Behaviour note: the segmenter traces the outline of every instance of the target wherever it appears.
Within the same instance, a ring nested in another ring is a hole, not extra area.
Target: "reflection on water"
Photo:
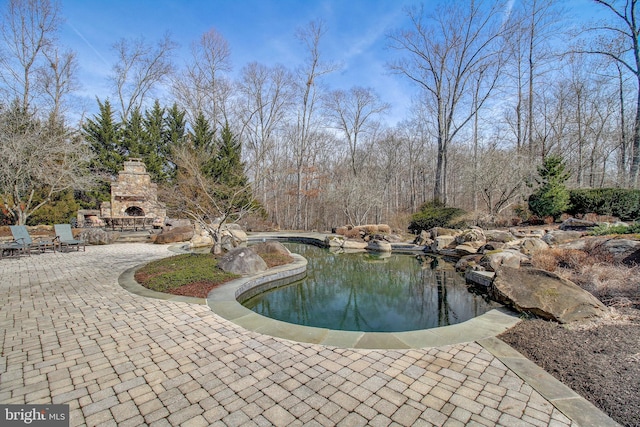
[[[418,258],[410,255],[386,254],[382,256],[366,253],[353,254],[335,253],[310,245],[285,243],[290,250],[305,257],[309,262],[306,278],[287,286],[267,291],[243,302],[244,306],[264,316],[296,324],[340,330],[371,332],[392,332],[425,329],[459,323],[482,314],[499,305],[484,300],[481,296],[469,292],[464,280],[454,269],[451,264],[428,257]]]

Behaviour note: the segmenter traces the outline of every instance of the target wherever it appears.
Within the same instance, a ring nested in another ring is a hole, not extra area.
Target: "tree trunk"
[[[437,160],[435,177],[434,194],[434,201],[439,202],[446,203],[444,195],[443,183],[444,179],[445,169],[444,171],[445,161],[445,146],[442,141],[442,137],[438,137],[438,145]]]
[[[635,118],[634,129],[632,151],[632,160],[630,172],[630,180],[629,184],[631,188],[635,188],[637,184],[638,173],[640,165],[640,86],[639,87],[637,97],[636,112],[636,116]],[[640,84],[640,77],[638,81],[639,86]]]

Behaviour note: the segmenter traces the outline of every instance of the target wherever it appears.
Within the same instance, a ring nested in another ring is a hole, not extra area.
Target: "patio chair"
[[[31,248],[36,248],[43,252],[47,249],[52,249],[55,253],[56,245],[55,240],[45,240],[41,239],[34,241],[29,234],[29,233],[25,225],[12,225],[10,227],[14,240],[15,241],[11,242],[21,246],[21,251],[24,252],[28,249],[29,256]]]
[[[81,246],[82,246],[84,252],[86,249],[86,243],[82,240],[75,239],[73,236],[70,224],[55,224],[54,227],[57,239],[61,247],[66,247],[67,249],[72,246],[76,247],[78,252]]]
[[[30,255],[30,248],[18,242],[13,241],[11,242],[0,243],[0,258],[7,256],[11,257],[12,256],[16,256],[22,253],[26,252]]]

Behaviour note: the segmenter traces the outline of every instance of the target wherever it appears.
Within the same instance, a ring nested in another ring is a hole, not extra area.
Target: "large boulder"
[[[473,228],[465,230],[461,233],[456,236],[456,242],[459,244],[464,244],[470,242],[486,241],[485,235],[482,229],[475,227],[477,228]]]
[[[264,271],[268,268],[266,263],[252,248],[242,247],[231,250],[219,259],[218,266],[223,271],[241,275],[248,274],[253,274]]]
[[[225,232],[228,232],[231,237],[237,242],[239,243],[243,243],[248,241],[248,237],[245,231],[241,229],[237,229],[233,228],[234,229],[229,229]]]
[[[559,248],[566,249],[580,250],[592,253],[597,252],[604,255],[608,255],[612,262],[625,264],[631,266],[636,265],[640,265],[640,241],[636,240],[612,238],[591,237],[589,238],[584,238],[559,245]]]
[[[287,256],[291,254],[289,250],[280,242],[262,242],[250,247],[258,254],[274,254],[287,255]]]
[[[413,243],[420,246],[429,246],[434,242],[431,238],[431,234],[428,232],[424,230],[422,230],[418,236],[414,239]]]
[[[194,228],[190,225],[188,226],[183,226],[173,227],[169,229],[163,229],[162,233],[156,237],[155,243],[162,244],[181,242],[190,241],[194,235]]]
[[[532,255],[537,252],[549,249],[549,245],[539,238],[534,238],[530,237],[522,239],[520,246],[520,250],[523,254],[528,255]]]
[[[504,243],[509,242],[515,240],[515,238],[510,232],[502,230],[488,230],[484,232],[487,241]]]
[[[572,282],[548,271],[531,268],[519,268],[501,267],[496,273],[490,292],[493,299],[512,306],[520,312],[531,313],[543,318],[564,323],[584,320],[605,314],[608,310],[598,299]]]
[[[627,239],[607,239],[598,247],[607,252],[612,257],[614,261],[628,265],[640,265],[640,241]]]
[[[545,233],[546,235],[546,231],[541,229],[524,229],[513,228],[509,229],[509,231],[514,237],[519,238],[536,237],[541,238]]]
[[[194,234],[194,235],[190,241],[190,245],[192,248],[209,247],[213,245],[213,239],[208,232],[204,232],[206,233],[198,234]]]
[[[597,226],[598,224],[595,222],[579,219],[571,217],[565,220],[559,227],[560,230],[565,231],[585,231]]]
[[[460,244],[462,245],[457,245],[454,249],[455,253],[460,257],[475,254],[478,252],[477,248],[472,245],[468,244]]]
[[[455,229],[451,229],[440,227],[435,227],[429,230],[431,237],[433,240],[437,237],[442,236],[454,236],[454,237],[460,234],[460,230]]]
[[[479,266],[479,262],[483,255],[475,254],[470,255],[462,256],[457,262],[455,266],[456,271],[460,272],[464,272],[468,269],[474,269],[476,268],[484,270]]]
[[[433,238],[434,241],[431,246],[431,252],[437,253],[445,249],[455,248],[455,237],[450,235],[443,235]]]
[[[77,239],[85,241],[87,244],[94,245],[105,245],[110,244],[116,241],[120,235],[120,232],[116,231],[106,231],[102,229],[98,228],[88,228],[82,230],[79,234]]]
[[[342,246],[344,242],[344,237],[328,236],[325,239],[325,243],[328,247],[333,248],[337,248],[342,247]]]
[[[342,242],[342,246],[340,246],[344,249],[356,249],[363,250],[368,247],[368,243],[360,240],[358,240],[347,239]]]
[[[366,247],[367,250],[377,252],[390,252],[392,251],[392,247],[390,243],[386,241],[378,239],[374,239],[374,240],[369,241]]]
[[[477,252],[480,253],[484,254],[485,253],[502,249],[506,246],[504,242],[494,241],[487,241],[485,244],[478,248]]]
[[[527,256],[516,250],[507,249],[505,250],[501,250],[485,253],[479,261],[479,265],[483,267],[487,271],[495,271],[503,267],[518,268],[524,264],[529,263],[529,259]]]
[[[580,239],[582,237],[583,233],[579,231],[572,231],[552,230],[545,234],[542,238],[543,241],[549,245],[558,245],[566,243]]]

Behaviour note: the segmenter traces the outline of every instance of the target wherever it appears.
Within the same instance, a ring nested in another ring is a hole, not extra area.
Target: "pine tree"
[[[139,109],[134,109],[129,116],[128,120],[122,124],[122,143],[126,150],[126,154],[128,158],[141,158],[144,160],[148,147],[147,147],[145,131],[143,125],[143,120],[142,115]]]
[[[561,156],[555,155],[550,155],[544,158],[543,163],[538,169],[539,179],[536,180],[540,186],[529,198],[529,207],[532,213],[541,217],[553,217],[556,221],[561,214],[569,209],[570,205],[570,194],[564,183],[569,179],[570,173],[565,171],[565,165]]]
[[[99,176],[99,181],[94,191],[79,191],[75,194],[84,208],[98,208],[101,201],[110,200],[110,184],[112,179],[116,177],[122,167],[126,151],[121,143],[121,125],[114,120],[114,114],[108,99],[103,104],[98,98],[99,113],[83,125],[82,132],[85,139],[89,144],[94,157],[90,163],[90,169],[94,176]]]
[[[212,161],[208,172],[211,177],[217,184],[216,197],[221,200],[231,201],[236,208],[248,209],[252,210],[258,208],[258,202],[254,200],[252,194],[244,168],[244,164],[241,159],[241,154],[242,148],[241,143],[233,133],[228,123],[225,123],[220,135],[216,142],[217,148],[216,153]]]
[[[166,172],[168,181],[174,181],[176,177],[176,166],[172,159],[172,150],[184,142],[186,134],[186,111],[180,110],[175,102],[168,110],[165,119],[165,132],[163,136],[163,142],[162,149],[166,159],[167,159],[166,165],[167,169]]]
[[[168,109],[165,119],[165,123],[166,131],[164,137],[164,145],[167,156],[170,152],[172,147],[182,143],[186,134],[186,122],[185,118],[186,112],[179,109],[175,102],[170,109]]]
[[[212,167],[212,175],[215,180],[221,184],[231,187],[245,187],[248,181],[244,171],[244,164],[241,160],[241,143],[232,132],[227,122],[222,130],[220,137],[217,141],[217,150]]]
[[[83,126],[83,135],[90,145],[92,151],[95,156],[90,166],[93,173],[102,175],[106,178],[111,178],[117,176],[119,170],[121,170],[126,151],[121,143],[121,129],[120,124],[114,121],[114,114],[109,101],[107,99],[103,104],[98,98],[99,113],[89,120]]]
[[[144,131],[145,151],[143,158],[149,173],[153,181],[157,183],[163,183],[168,180],[170,169],[166,145],[166,139],[165,135],[167,131],[165,120],[165,109],[161,107],[159,101],[156,100],[151,110],[146,110],[144,116],[143,123]]]
[[[211,177],[213,173],[213,169],[215,160],[216,145],[214,140],[215,134],[215,129],[212,128],[202,112],[197,115],[192,131],[188,135],[190,143],[195,151],[199,154],[203,160],[203,172],[206,176]]]
[[[194,148],[195,149],[207,155],[213,156],[215,149],[214,136],[215,138],[215,130],[210,124],[201,111],[197,116],[193,125],[193,129],[189,134],[190,141]]]

